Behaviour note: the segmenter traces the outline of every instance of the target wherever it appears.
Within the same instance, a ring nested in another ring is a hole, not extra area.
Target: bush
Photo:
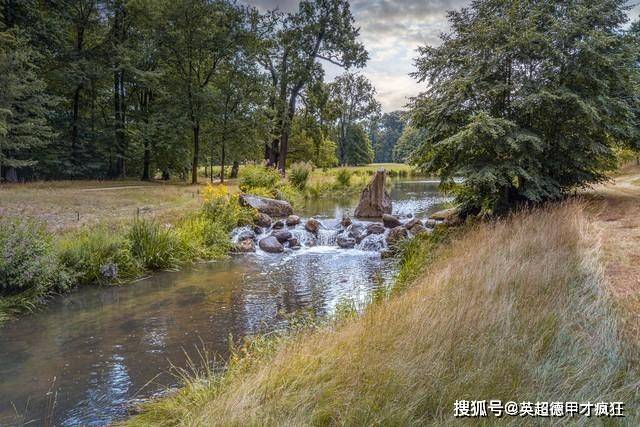
[[[142,268],[139,261],[135,259],[131,251],[131,246],[129,241],[105,229],[94,229],[75,233],[63,239],[59,245],[59,256],[62,263],[71,272],[76,282],[81,285],[119,283],[123,281],[132,279],[141,273]]]
[[[53,250],[50,239],[43,224],[34,221],[15,219],[0,220],[0,295],[13,295],[24,292],[30,292],[34,296],[44,296],[51,292],[63,291],[70,287],[71,281],[67,271],[62,267]]]
[[[144,268],[150,269],[175,268],[183,261],[189,259],[190,255],[190,246],[173,230],[154,221],[142,220],[136,220],[131,227],[127,235],[133,256],[138,259]]]
[[[202,211],[206,218],[211,221],[218,223],[226,232],[230,232],[234,227],[252,223],[256,212],[252,209],[240,206],[238,195],[230,195],[227,186],[215,186],[209,185],[203,192],[204,205]]]
[[[240,182],[239,186],[241,191],[246,192],[251,192],[252,189],[260,187],[269,189],[274,188],[281,179],[280,173],[275,169],[270,168],[260,165],[246,165],[240,172]]]
[[[188,218],[180,223],[176,231],[188,249],[187,252],[195,258],[206,259],[222,258],[228,253],[232,246],[229,236],[229,231],[225,226],[225,224],[218,221],[212,221],[206,214],[202,213]]]
[[[337,183],[340,186],[345,187],[349,187],[352,174],[352,173],[349,169],[345,168],[339,168],[336,175]]]
[[[312,171],[313,171],[313,167],[311,163],[303,162],[297,162],[291,165],[288,177],[289,182],[296,188],[300,190],[304,190],[306,188],[308,180]]]

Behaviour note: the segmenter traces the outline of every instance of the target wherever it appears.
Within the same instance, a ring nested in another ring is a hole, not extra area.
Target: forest
[[[265,161],[284,172],[288,163],[306,159],[319,167],[385,162],[406,157],[405,152],[392,152],[405,124],[402,112],[382,114],[372,83],[357,71],[366,64],[368,54],[358,38],[358,31],[347,0],[303,2],[297,12],[262,11],[227,0],[204,1],[106,0],[6,0],[0,21],[0,87],[0,179],[11,182],[50,179],[109,179],[133,177],[145,180],[175,177],[196,183],[199,170],[207,176],[236,176],[239,163]],[[323,63],[340,66],[345,72],[327,83]]]

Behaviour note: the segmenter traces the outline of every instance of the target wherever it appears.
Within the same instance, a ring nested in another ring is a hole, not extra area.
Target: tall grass
[[[630,361],[629,347],[620,339],[616,310],[604,289],[599,237],[578,204],[568,204],[527,213],[523,212],[493,224],[476,226],[453,240],[426,269],[415,262],[405,264],[405,270],[421,270],[410,287],[387,301],[371,305],[362,316],[310,333],[302,333],[231,362],[226,375],[194,381],[176,395],[148,405],[143,413],[130,421],[130,425],[452,425],[454,403],[457,399],[519,401],[625,401],[631,413],[622,423],[637,425],[639,373]],[[561,424],[586,422],[585,417],[548,419],[544,422]],[[501,418],[500,425],[526,425],[533,419]],[[485,425],[499,422],[496,418],[485,420]]]

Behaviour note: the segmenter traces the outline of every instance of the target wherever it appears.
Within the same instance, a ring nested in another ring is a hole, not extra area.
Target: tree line
[[[236,173],[238,162],[262,160],[284,172],[289,163],[300,160],[309,161],[320,167],[368,163],[374,159],[372,136],[381,116],[373,85],[356,70],[365,65],[369,55],[358,38],[359,34],[347,0],[307,0],[300,2],[298,10],[288,13],[275,10],[265,12],[227,0],[5,0],[0,20],[0,180],[108,178],[138,177],[147,181],[158,175],[166,179],[176,175],[195,183],[199,173],[218,174],[223,180],[226,166],[233,165],[228,174]],[[323,65],[330,62],[346,70],[332,82],[326,83]]]

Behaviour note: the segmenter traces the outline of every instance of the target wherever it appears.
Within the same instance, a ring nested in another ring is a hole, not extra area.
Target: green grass
[[[184,377],[184,388],[170,396],[150,403],[126,424],[134,426],[269,425],[448,425],[454,423],[453,410],[455,400],[574,401],[580,402],[625,401],[628,410],[626,419],[598,419],[606,424],[638,425],[640,375],[634,362],[633,346],[621,339],[618,308],[605,290],[598,234],[578,204],[567,204],[518,214],[503,221],[471,226],[437,251],[426,268],[420,261],[433,250],[433,242],[425,238],[406,250],[401,276],[410,282],[403,291],[370,306],[361,317],[352,316],[324,327],[295,331],[289,337],[261,338],[233,357],[224,375],[202,369],[198,375]],[[499,425],[527,425],[533,419],[503,418]],[[588,420],[580,417],[551,420],[558,423],[579,424]],[[490,417],[485,424],[492,425],[498,421]]]

